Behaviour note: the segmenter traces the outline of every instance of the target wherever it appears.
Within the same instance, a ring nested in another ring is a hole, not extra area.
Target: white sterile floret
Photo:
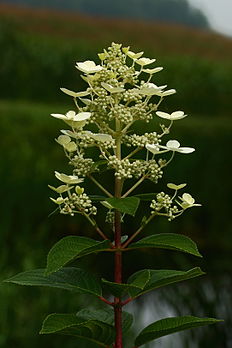
[[[77,147],[76,143],[73,141],[71,141],[71,138],[67,135],[60,135],[56,141],[65,148],[68,152],[72,152],[76,151]]]
[[[69,142],[68,144],[64,145],[65,150],[67,150],[69,152],[75,152],[77,149],[77,144],[73,141]]]
[[[143,57],[144,58],[140,58],[136,60],[136,63],[142,66],[148,65],[151,64],[156,61],[156,59],[152,59]]]
[[[177,185],[172,183],[168,183],[167,186],[169,188],[177,191],[178,190],[179,190],[185,187],[187,184],[181,184]]]
[[[153,74],[157,73],[163,70],[163,67],[157,67],[153,69],[143,69],[142,71],[146,73]]]
[[[108,84],[104,82],[101,83],[102,87],[104,87],[108,92],[113,93],[119,93],[124,91],[124,88],[118,87],[114,87],[109,84]]]
[[[153,154],[157,154],[162,152],[162,150],[161,152],[158,146],[158,144],[146,144],[145,146],[147,150],[153,153]]]
[[[163,97],[171,95],[176,93],[176,90],[174,89],[169,89],[171,90],[162,91],[161,96]]]
[[[195,199],[188,193],[184,193],[181,198],[180,196],[179,199],[183,202],[179,203],[182,207],[184,209],[185,209],[195,206],[201,206],[201,204],[195,204]]]
[[[58,193],[61,194],[70,190],[74,187],[72,186],[66,185],[62,185],[56,188],[50,185],[48,185],[49,188]]]
[[[81,102],[82,102],[86,105],[88,106],[91,105],[92,101],[90,99],[84,98],[79,98]]]
[[[159,111],[157,111],[156,114],[158,117],[165,119],[172,120],[172,121],[182,119],[186,117],[188,115],[185,115],[183,111],[177,111],[170,114],[165,112]]]
[[[71,142],[71,140],[70,136],[66,135],[60,135],[56,140],[59,144],[64,146]]]
[[[62,133],[67,136],[77,139],[78,137],[78,133],[74,132],[70,130],[61,130],[61,134]],[[58,138],[57,141],[59,138],[58,136]]]
[[[62,205],[60,204],[64,203],[65,200],[61,197],[59,197],[56,199],[55,199],[51,197],[49,198],[55,203],[59,205]]]
[[[63,114],[51,114],[51,116],[62,120],[72,127],[77,128],[81,128],[85,125],[86,121],[87,120],[91,117],[91,113],[89,112],[83,112],[76,114],[76,112],[71,110],[72,111],[68,111],[65,115]]]
[[[55,175],[57,179],[67,184],[76,184],[80,183],[84,181],[84,179],[80,179],[80,178],[74,175],[68,175],[55,171]]]
[[[66,94],[75,98],[78,97],[83,97],[88,95],[91,93],[88,91],[76,92],[69,90],[65,88],[60,88],[61,91]]]
[[[144,52],[141,52],[135,53],[131,51],[127,51],[126,53],[128,57],[129,57],[134,60],[138,59],[142,56]]]
[[[99,133],[95,134],[93,133],[89,136],[92,136],[90,137],[97,141],[104,142],[108,142],[113,140],[112,136],[108,134]]]
[[[171,151],[177,152],[185,154],[191,153],[195,151],[195,149],[190,147],[180,147],[180,143],[176,140],[169,140],[166,145],[166,146],[161,145],[157,145],[159,148],[164,149]]]
[[[137,89],[137,93],[144,95],[152,96],[153,95],[159,95],[166,86],[167,85],[162,86],[158,86],[153,83],[145,83],[138,91]]]
[[[96,65],[94,61],[90,61],[88,60],[84,62],[77,62],[76,64],[76,68],[83,72],[87,74],[90,74],[98,72],[102,70],[103,68],[102,66],[98,65]]]

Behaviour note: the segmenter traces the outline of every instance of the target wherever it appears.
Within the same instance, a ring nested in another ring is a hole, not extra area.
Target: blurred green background
[[[88,59],[97,61],[97,53],[112,42],[119,42],[135,51],[145,51],[145,56],[157,58],[157,65],[165,68],[155,82],[177,89],[177,95],[167,98],[162,111],[184,110],[190,116],[174,125],[171,137],[179,139],[182,144],[196,147],[197,151],[190,156],[176,156],[158,187],[164,190],[167,182],[188,183],[188,191],[204,206],[187,212],[182,217],[170,223],[160,218],[147,228],[146,233],[163,232],[178,232],[189,236],[198,243],[204,259],[199,260],[169,251],[150,251],[132,252],[124,262],[125,277],[142,268],[187,269],[198,264],[208,273],[205,277],[167,288],[145,297],[128,309],[137,315],[136,326],[140,328],[166,315],[187,314],[222,318],[226,323],[158,340],[145,347],[222,348],[232,346],[231,326],[232,322],[231,267],[232,242],[231,225],[231,147],[230,143],[232,127],[231,113],[232,73],[232,40],[207,30],[208,22],[201,13],[198,25],[177,20],[169,20],[180,24],[163,23],[169,18],[161,18],[162,23],[115,18],[91,17],[87,15],[17,7],[0,4],[0,43],[1,53],[0,76],[0,106],[1,148],[0,167],[1,189],[1,280],[22,271],[45,266],[47,252],[54,243],[67,234],[74,234],[94,236],[93,230],[83,218],[57,215],[48,216],[54,209],[53,203],[49,201],[50,191],[46,184],[55,184],[54,170],[68,172],[69,168],[61,150],[54,141],[63,125],[48,116],[52,112],[65,112],[73,107],[71,99],[60,92],[59,87],[66,87],[72,90],[83,90],[83,82],[74,66],[75,62]],[[64,345],[68,348],[81,347],[86,348],[85,344],[68,337],[38,335],[42,320],[48,314],[54,312],[74,312],[88,304],[93,305],[95,300],[51,289],[24,288],[11,285],[0,285],[0,347],[17,348],[60,347]],[[78,261],[81,266],[90,269],[111,280],[113,261],[110,256],[99,255]],[[146,185],[144,191],[154,190],[153,185]],[[131,231],[125,230],[129,235],[133,229],[135,222],[130,220]],[[207,28],[202,30],[193,27]]]

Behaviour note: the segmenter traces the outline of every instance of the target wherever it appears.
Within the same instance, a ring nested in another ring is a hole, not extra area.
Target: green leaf
[[[102,321],[102,322],[113,326],[115,325],[114,320],[114,312],[115,311],[110,308],[103,308],[105,309],[95,310],[83,309],[77,313],[77,317],[83,318],[89,320],[97,320]],[[130,313],[123,311],[122,314],[122,321],[123,333],[126,333],[130,328],[133,322],[133,317]]]
[[[122,283],[117,283],[109,281],[105,279],[102,279],[102,282],[104,287],[108,292],[116,297],[121,297],[125,295],[129,292],[130,289],[139,289],[133,285]],[[140,287],[139,290],[141,290]]]
[[[105,200],[109,203],[116,209],[123,213],[125,213],[134,216],[138,208],[140,202],[139,198],[135,197],[128,197],[124,198],[109,198]]]
[[[154,289],[174,283],[185,280],[189,279],[205,274],[198,266],[188,271],[164,270],[142,270],[133,274],[128,280],[128,283],[133,286],[129,290],[130,296],[134,298]],[[133,285],[137,285],[134,288]]]
[[[44,286],[58,288],[72,291],[80,293],[90,294],[98,296],[102,296],[102,291],[100,283],[92,274],[86,271],[79,268],[70,267],[66,267],[61,269],[53,274],[47,275],[44,274],[45,269],[37,269],[20,273],[4,281],[7,282],[14,283],[19,285],[36,286]]]
[[[129,249],[145,248],[150,247],[166,249],[175,250],[191,254],[199,257],[203,257],[202,256],[199,252],[195,243],[191,239],[186,236],[178,234],[167,233],[163,233],[161,234],[157,234],[150,236],[144,238],[136,242],[129,245],[128,248]]]
[[[86,255],[106,250],[110,245],[110,241],[106,240],[100,242],[89,238],[83,237],[73,236],[69,236],[63,238],[54,245],[48,253],[47,262],[46,275],[57,271],[69,262]]]
[[[42,328],[39,334],[49,334],[56,333],[75,336],[95,343],[103,347],[106,347],[114,342],[115,331],[113,326],[98,320],[87,319],[79,317],[75,314],[51,314],[44,320]]]
[[[189,329],[210,324],[214,324],[221,321],[213,318],[201,318],[190,316],[185,316],[181,317],[172,317],[163,319],[155,322],[145,328],[141,332],[137,337],[135,341],[135,345],[140,346],[144,344],[160,337],[188,329]]]

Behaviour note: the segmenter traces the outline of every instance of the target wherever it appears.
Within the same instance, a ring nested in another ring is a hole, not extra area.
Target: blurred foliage
[[[140,29],[146,31],[146,35],[154,35],[154,44],[149,43],[149,38],[145,40],[141,32],[139,37],[133,27],[123,25],[119,33],[114,31],[119,29],[117,25],[109,30],[103,37],[104,23],[96,21],[94,26],[87,21],[71,20],[70,27],[74,26],[72,31],[63,31],[64,38],[55,35],[67,24],[68,16],[59,25],[59,16],[52,17],[52,21],[45,15],[36,17],[30,16],[30,11],[18,17],[16,13],[4,15],[0,28],[0,44],[2,55],[2,63],[0,67],[1,82],[0,91],[2,98],[13,98],[55,102],[59,99],[62,103],[66,101],[64,96],[58,97],[58,88],[62,85],[72,89],[83,88],[85,84],[74,69],[75,61],[88,58],[96,60],[96,52],[101,52],[102,48],[112,41],[122,41],[125,46],[132,43],[132,49],[142,49],[151,57],[158,57],[158,63],[165,67],[164,71],[157,76],[157,84],[167,82],[170,88],[177,88],[178,94],[172,102],[172,108],[184,108],[189,113],[201,113],[212,117],[230,114],[230,98],[232,71],[232,42],[226,39],[219,40],[217,36],[211,35],[202,38],[190,32],[186,34],[184,30],[173,31],[172,37],[160,28],[161,34],[160,38],[167,43],[157,41],[160,34],[155,32],[157,27],[144,26]],[[227,60],[219,64],[217,49],[227,51]],[[206,56],[198,56],[204,44],[208,45],[208,51]],[[127,39],[121,37],[123,31],[127,31]],[[191,52],[189,45],[189,34],[192,39]],[[96,32],[102,33],[100,37],[96,39]],[[170,55],[166,53],[170,42]],[[173,42],[177,45],[175,49],[172,48]],[[77,41],[73,36],[75,32],[77,36]],[[45,31],[38,35],[39,30]],[[106,27],[110,24],[105,22]],[[212,49],[213,45],[217,46]]]
[[[45,1],[47,0],[5,0],[6,3],[10,3],[31,6],[38,8],[51,8],[65,10],[70,10],[93,15],[97,15],[109,17],[124,18],[134,18],[148,20],[170,22],[179,23],[195,27],[206,28],[209,26],[206,16],[199,10],[191,7],[187,0],[127,0],[126,2],[123,0],[112,1],[104,0],[71,0],[67,1],[53,0]]]
[[[170,309],[176,314],[201,314],[201,307],[209,315],[224,318],[227,323],[217,328],[207,328],[200,334],[184,335],[180,345],[185,348],[199,347],[210,348],[216,345],[220,348],[229,347],[231,336],[230,332],[231,284],[230,274],[232,242],[230,213],[231,181],[230,143],[232,124],[230,116],[230,105],[232,65],[232,42],[217,35],[171,27],[153,26],[143,23],[138,26],[130,22],[111,22],[86,19],[74,16],[25,11],[13,12],[0,7],[1,24],[0,30],[1,66],[0,104],[1,148],[0,166],[1,190],[1,226],[0,241],[2,246],[0,255],[2,279],[21,271],[44,266],[47,252],[52,245],[64,235],[73,234],[94,236],[94,232],[84,219],[58,215],[47,216],[54,210],[54,205],[48,198],[52,193],[46,184],[55,184],[53,170],[69,172],[62,150],[54,141],[64,124],[49,117],[50,112],[63,112],[73,108],[72,99],[58,92],[60,86],[76,90],[83,89],[83,83],[73,66],[76,60],[96,59],[96,53],[112,41],[123,42],[125,46],[131,44],[133,51],[144,50],[147,56],[159,58],[158,65],[162,64],[166,68],[157,78],[157,84],[168,82],[169,87],[178,89],[178,94],[169,98],[162,111],[172,111],[181,107],[191,116],[174,125],[171,137],[179,139],[182,145],[197,147],[196,153],[186,157],[177,154],[173,163],[169,166],[159,187],[167,191],[165,184],[171,180],[177,183],[188,182],[187,190],[204,206],[188,212],[181,218],[170,223],[160,218],[147,228],[147,234],[158,231],[184,233],[197,241],[205,258],[201,262],[174,252],[167,259],[165,251],[145,251],[138,256],[137,252],[128,253],[125,263],[125,277],[138,270],[147,267],[153,268],[186,269],[197,263],[208,273],[207,278],[185,287],[181,285],[161,294],[162,300],[154,296],[156,316],[161,307],[169,306],[166,314],[170,315]],[[81,296],[76,296],[60,291],[2,285],[0,289],[0,327],[0,347],[60,347],[64,345],[68,348],[76,347],[76,339],[55,336],[43,337],[38,334],[42,320],[49,312],[70,312],[78,310],[94,300]],[[111,255],[99,255],[78,261],[78,265],[95,271],[111,281],[113,261]],[[138,213],[140,220],[146,213],[147,205],[143,205]],[[135,221],[129,218],[126,225],[134,229]],[[147,184],[143,188],[143,192],[150,191],[151,187]],[[94,187],[87,182],[89,193]],[[142,308],[139,301],[139,317]],[[172,347],[165,342],[164,348]],[[102,212],[98,219],[104,218]],[[110,175],[106,180],[110,183]],[[150,127],[156,127],[155,122]],[[125,230],[125,234],[132,232]]]

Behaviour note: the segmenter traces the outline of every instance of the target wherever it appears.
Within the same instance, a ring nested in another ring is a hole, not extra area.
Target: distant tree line
[[[208,28],[209,24],[207,18],[200,10],[192,8],[186,0],[119,0],[115,1],[103,0],[71,0],[67,1],[63,0],[5,0],[5,3],[12,3],[20,5],[26,5],[35,7],[56,8],[54,9],[70,10],[98,16],[122,18],[130,18],[155,21],[178,23],[194,27],[203,28]]]

